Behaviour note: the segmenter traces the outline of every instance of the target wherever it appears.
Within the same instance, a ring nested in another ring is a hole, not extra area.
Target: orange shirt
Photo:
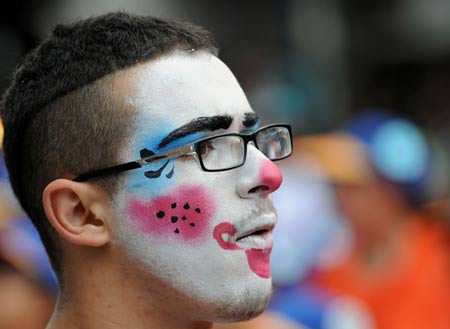
[[[450,252],[448,234],[443,227],[437,225],[431,221],[416,216],[409,219],[402,246],[389,266],[376,273],[370,272],[360,266],[361,262],[354,256],[349,257],[344,263],[330,270],[318,274],[314,281],[319,285],[335,292],[352,296],[366,303],[372,312],[378,329],[450,329]]]

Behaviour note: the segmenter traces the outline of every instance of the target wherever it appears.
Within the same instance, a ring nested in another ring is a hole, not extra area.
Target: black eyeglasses
[[[152,155],[130,162],[92,171],[81,175],[75,178],[74,181],[80,182],[99,177],[113,174],[139,168],[149,164],[164,160],[172,159],[190,155],[196,157],[203,171],[213,172],[230,170],[241,166],[246,162],[247,148],[247,144],[250,142],[267,157],[273,161],[284,159],[292,154],[292,134],[290,125],[286,124],[272,124],[261,128],[253,132],[247,133],[227,133],[201,139],[192,143],[165,151],[161,153]]]

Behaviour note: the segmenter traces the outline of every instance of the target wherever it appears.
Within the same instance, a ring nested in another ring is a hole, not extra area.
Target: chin
[[[221,323],[245,321],[253,318],[261,314],[267,307],[272,296],[273,290],[272,284],[270,279],[264,279],[258,287],[251,285],[242,289],[242,290],[233,294],[234,296],[226,293],[227,299],[222,299],[222,302],[216,305],[214,313],[215,315],[212,322],[217,322]]]

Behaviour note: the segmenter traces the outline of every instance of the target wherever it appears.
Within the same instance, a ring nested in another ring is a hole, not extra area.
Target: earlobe
[[[110,234],[108,222],[108,198],[106,192],[101,189],[97,186],[85,183],[80,183],[65,179],[58,179],[48,184],[43,193],[43,203],[45,212],[49,221],[61,237],[70,242],[77,245],[96,247],[100,247],[106,244],[110,238]]]

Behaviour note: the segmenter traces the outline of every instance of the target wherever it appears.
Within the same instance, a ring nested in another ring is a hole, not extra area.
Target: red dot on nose
[[[273,192],[279,188],[281,184],[283,179],[282,174],[280,170],[272,161],[268,160],[264,160],[261,166],[259,174],[260,180],[262,184],[268,187],[267,193]]]

